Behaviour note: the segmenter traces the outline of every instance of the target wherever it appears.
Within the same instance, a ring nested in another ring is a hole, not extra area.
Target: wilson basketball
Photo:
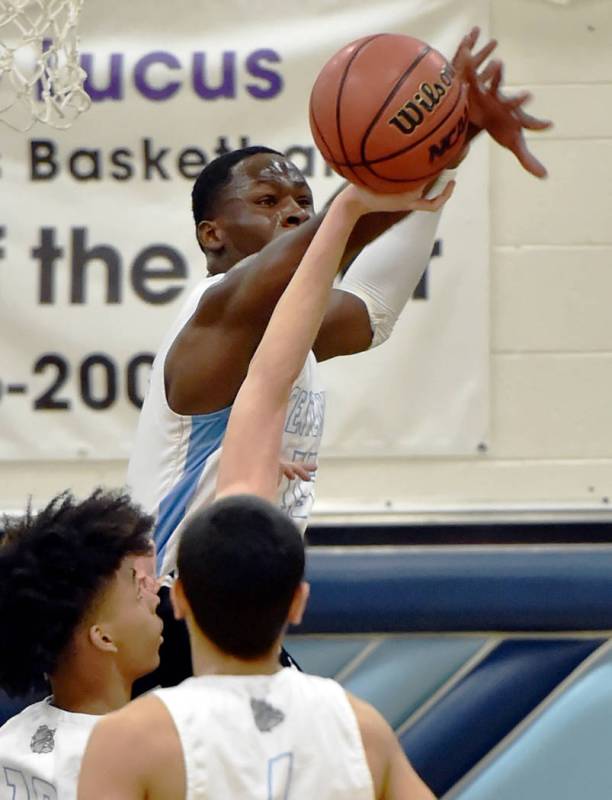
[[[317,77],[310,96],[310,126],[316,144],[328,164],[349,181],[383,193],[400,192],[410,188],[415,182],[434,177],[461,152],[467,129],[467,88],[455,75],[451,65],[444,56],[424,42],[406,35],[383,33],[362,38],[345,46],[327,62]]]

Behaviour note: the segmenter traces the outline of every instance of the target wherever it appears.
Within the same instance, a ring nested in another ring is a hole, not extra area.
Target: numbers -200
[[[95,351],[83,358],[76,370],[76,381],[81,401],[92,410],[106,410],[117,401],[120,382],[124,379],[127,398],[137,409],[142,406],[147,384],[150,367],[153,361],[153,354],[144,352],[135,354],[126,364],[123,377],[117,362],[107,354]],[[45,389],[34,399],[33,404],[35,410],[69,410],[73,403],[65,394],[66,386],[71,376],[71,366],[65,356],[52,352],[42,354],[36,361],[33,368],[34,373],[48,376],[48,382]]]

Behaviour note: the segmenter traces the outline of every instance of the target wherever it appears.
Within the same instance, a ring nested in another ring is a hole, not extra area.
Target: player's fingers
[[[479,37],[480,33],[480,29],[478,26],[474,26],[470,31],[464,38],[464,42],[465,41],[470,50],[474,47]]]
[[[311,479],[311,475],[317,470],[317,464],[306,464],[301,461],[297,462],[280,462],[280,473],[290,480],[300,477],[304,480],[308,481]]]
[[[310,481],[312,478],[312,473],[316,471],[316,466],[308,466],[301,464],[296,464],[294,468],[296,475],[300,477],[303,481]]]
[[[502,83],[503,77],[504,68],[502,62],[497,62],[499,66],[496,71],[491,80],[490,86],[491,92],[497,92],[501,83]]]
[[[529,114],[522,109],[517,109],[514,113],[524,129],[525,128],[532,130],[545,130],[550,128],[553,126],[553,122],[549,120],[537,118]]]
[[[455,181],[452,180],[447,183],[442,191],[436,196],[432,198],[424,198],[416,199],[411,201],[411,208],[415,210],[436,211],[440,209],[447,201],[451,197],[455,187]]]
[[[469,33],[463,36],[456,50],[451,62],[456,71],[460,71],[465,67],[465,63],[470,57],[471,53],[471,49],[474,45],[479,35],[479,29],[474,26]]]
[[[497,62],[493,61],[488,63],[486,67],[478,74],[478,80],[482,86],[486,86],[490,81],[495,73],[496,67]]]
[[[527,91],[523,91],[515,95],[505,97],[505,104],[510,110],[514,110],[519,108],[531,99],[532,97],[531,93]]]
[[[498,43],[495,39],[491,39],[481,50],[471,56],[471,61],[472,65],[476,68],[480,67],[484,62],[496,48]]]
[[[525,170],[539,178],[545,178],[548,173],[546,168],[528,149],[524,141],[522,139],[514,150],[514,153]]]
[[[478,74],[478,79],[482,85],[488,85],[498,73],[501,68],[501,62],[497,60],[491,60],[487,65],[482,72]]]

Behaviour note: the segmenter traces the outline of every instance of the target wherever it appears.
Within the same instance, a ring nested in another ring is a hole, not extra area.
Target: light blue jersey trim
[[[197,488],[199,479],[210,455],[219,448],[226,430],[231,408],[230,407],[208,414],[191,416],[191,429],[183,474],[180,479],[160,503],[158,519],[154,534],[157,552],[157,568],[160,572],[166,548],[174,532],[184,518],[189,504]]]

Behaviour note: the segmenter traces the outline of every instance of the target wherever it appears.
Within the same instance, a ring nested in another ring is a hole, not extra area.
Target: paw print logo
[[[33,735],[30,744],[31,751],[38,754],[48,753],[53,751],[55,744],[54,737],[55,729],[51,729],[45,725],[40,725]]]
[[[252,698],[250,703],[254,718],[257,728],[262,732],[269,732],[286,718],[284,713],[263,700]]]

